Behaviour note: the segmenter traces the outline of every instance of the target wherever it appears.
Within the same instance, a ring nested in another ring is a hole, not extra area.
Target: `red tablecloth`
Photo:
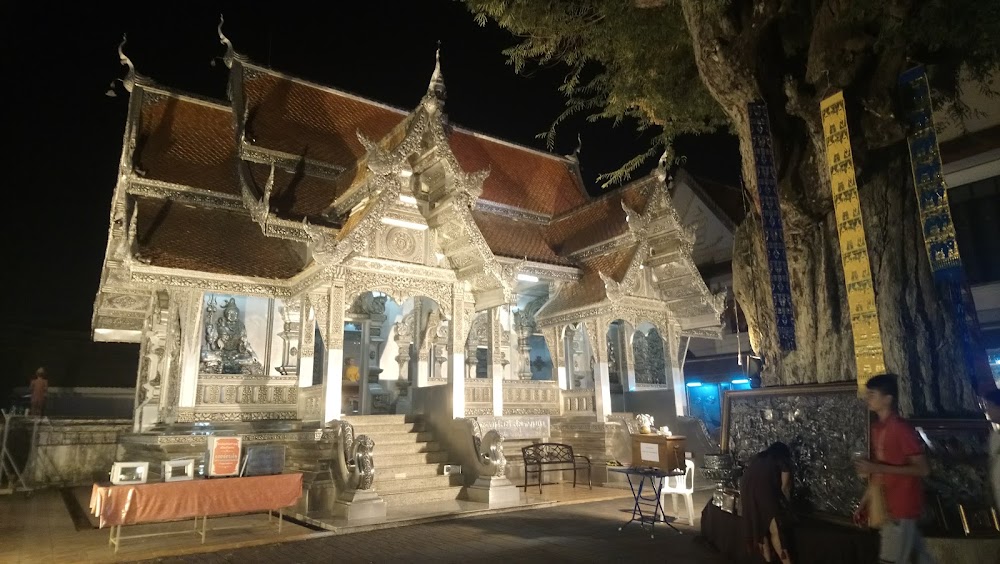
[[[302,473],[293,473],[280,475],[232,478],[198,479],[185,481],[131,485],[93,485],[90,510],[100,520],[100,527],[186,519],[194,517],[256,512],[281,509],[295,504],[302,492]]]

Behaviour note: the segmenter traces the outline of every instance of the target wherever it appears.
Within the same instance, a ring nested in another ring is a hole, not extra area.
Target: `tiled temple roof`
[[[366,152],[356,136],[359,130],[371,139],[381,139],[406,117],[406,113],[383,105],[260,70],[244,73],[243,89],[246,97],[248,114],[247,123],[248,140],[255,146],[300,156],[345,168],[352,167]]]
[[[197,207],[167,200],[139,197],[137,201],[138,209],[138,223],[136,235],[138,247],[137,258],[154,266],[239,276],[277,279],[288,279],[301,272],[304,267],[302,244],[265,236],[258,225],[247,215],[239,212]]]
[[[144,97],[138,126],[134,162],[137,174],[143,178],[233,195],[240,194],[236,165],[235,127],[231,110],[179,97],[156,95]]]
[[[512,258],[526,258],[532,261],[565,266],[574,266],[571,261],[555,253],[546,241],[546,225],[528,220],[521,220],[482,211],[473,211],[473,217],[481,233],[495,255]]]
[[[460,165],[467,171],[489,169],[490,173],[483,185],[482,199],[547,215],[556,215],[584,204],[589,200],[583,189],[578,176],[570,167],[569,162],[561,158],[542,154],[532,150],[519,147],[460,130],[454,130],[447,140]]]
[[[290,172],[276,167],[270,203],[271,211],[280,217],[295,220],[307,218],[315,224],[336,198],[346,191],[345,182],[350,180],[350,174],[343,174],[335,180],[331,180],[312,175],[305,174],[301,169]],[[254,183],[261,190],[266,184],[270,171],[270,166],[257,163],[246,163]]]
[[[643,182],[638,181],[603,196],[554,219],[547,229],[547,239],[558,254],[565,255],[595,245],[626,233],[628,228],[625,213],[621,205],[623,200],[628,207],[639,213],[643,212],[649,199],[650,192]]]
[[[405,136],[407,113],[378,103],[252,66],[242,68],[239,77],[247,108],[246,140],[251,146],[304,157],[301,167],[291,171],[276,166],[270,211],[281,218],[322,223],[336,200],[366,179],[365,151],[357,137],[358,132],[388,148],[395,145]],[[489,170],[480,199],[540,215],[542,222],[491,211],[476,210],[472,216],[494,254],[563,266],[588,266],[568,258],[569,254],[624,234],[628,230],[621,202],[642,213],[651,192],[642,180],[597,199],[588,197],[572,161],[494,139],[459,128],[449,128],[448,142],[460,166],[467,171]],[[232,110],[223,106],[197,102],[178,96],[158,95],[149,97],[142,107],[136,160],[146,178],[234,195],[241,195],[237,169],[236,125]],[[246,268],[205,253],[205,265],[198,267],[199,254],[191,250],[186,256],[179,248],[186,233],[190,235],[190,247],[202,247],[204,231],[214,228],[211,218],[219,215],[219,224],[234,225],[233,231],[219,230],[217,236],[229,239],[241,232],[260,244],[273,243],[248,216],[216,209],[192,211],[169,211],[170,222],[186,222],[196,214],[206,226],[194,231],[167,224],[168,237],[152,233],[144,245],[145,256],[188,269],[265,276],[252,259]],[[246,161],[245,177],[259,193],[267,182],[270,166]],[[306,166],[306,161],[327,164],[342,170],[335,179],[318,175]],[[272,272],[280,277],[299,272],[301,265],[277,261]],[[353,218],[342,217],[333,221],[357,222],[362,213]],[[154,203],[147,200],[142,206],[148,210]]]
[[[623,280],[635,255],[638,245],[633,244],[613,250],[604,254],[584,260],[580,265],[582,276],[576,283],[564,286],[544,307],[540,314],[549,317],[568,310],[580,308],[600,303],[606,298],[606,291],[604,282],[600,276],[600,272],[619,283]]]

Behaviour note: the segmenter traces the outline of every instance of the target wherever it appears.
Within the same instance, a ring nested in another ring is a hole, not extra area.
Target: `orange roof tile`
[[[321,221],[327,223],[321,215],[344,190],[345,175],[341,175],[336,181],[308,175],[301,171],[289,172],[276,167],[270,204],[272,212],[284,219],[300,220],[306,218],[314,222]],[[270,171],[270,166],[256,163],[247,163],[253,179],[259,190],[264,190]]]
[[[277,279],[291,278],[304,268],[303,254],[296,251],[303,244],[265,236],[249,216],[236,212],[210,208],[199,208],[166,200],[137,197],[138,213],[137,241],[140,255],[156,266],[222,274]]]
[[[449,145],[462,168],[468,172],[490,169],[490,175],[485,181],[481,198],[494,202],[550,215],[556,215],[586,203],[588,199],[576,176],[565,161],[454,129],[449,137]]]
[[[637,249],[637,245],[630,245],[587,260],[581,264],[582,276],[578,283],[565,285],[546,306],[543,313],[544,317],[550,317],[564,311],[583,307],[599,303],[605,299],[607,294],[604,283],[600,276],[600,272],[619,282],[623,279],[631,263]]]
[[[236,160],[235,130],[231,111],[176,97],[151,95],[144,99],[137,136],[136,159],[137,172],[145,178],[235,195],[241,193],[235,168]]]
[[[643,214],[650,194],[641,183],[633,183],[574,210],[554,220],[547,230],[547,240],[553,249],[562,256],[611,239],[627,232],[626,216],[621,206],[623,200],[632,210]]]
[[[404,113],[370,102],[261,71],[244,74],[244,86],[248,107],[248,139],[256,146],[298,155],[330,164],[346,167],[352,166],[365,152],[356,135],[358,130],[370,139],[381,139],[406,117]]]
[[[495,255],[513,258],[525,258],[534,261],[565,266],[573,266],[572,262],[557,255],[547,244],[545,238],[545,224],[511,218],[495,214],[479,211],[472,211],[474,220],[487,243]]]

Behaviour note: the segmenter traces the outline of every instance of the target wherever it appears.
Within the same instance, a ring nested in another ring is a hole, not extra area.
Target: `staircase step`
[[[390,507],[421,504],[440,501],[457,500],[463,488],[460,486],[451,486],[451,487],[383,494],[380,492],[376,491]]]
[[[356,436],[363,434],[372,438],[375,442],[377,452],[379,445],[398,444],[403,444],[426,443],[434,440],[433,434],[429,432],[410,432],[406,433],[392,432],[388,432],[384,433],[380,432],[358,432],[356,428]]]
[[[443,464],[439,463],[434,463],[430,464],[423,464],[376,467],[375,482],[377,484],[384,481],[441,476],[443,471]]]
[[[434,490],[462,485],[461,476],[445,476],[442,475],[425,477],[383,481],[381,483],[377,478],[374,484],[374,490],[380,495],[416,491]]]
[[[447,463],[449,458],[448,453],[443,451],[412,454],[395,454],[391,453],[383,454],[378,450],[377,442],[373,457],[376,468],[385,468],[435,463]]]
[[[352,423],[355,426],[363,425],[396,424],[417,422],[415,416],[403,414],[394,414],[392,415],[358,415],[344,416],[342,419]]]
[[[423,432],[422,423],[375,423],[353,424],[355,435],[365,434],[370,436],[374,434],[401,433]]]
[[[381,454],[415,454],[433,452],[438,452],[443,450],[440,444],[434,441],[428,442],[413,442],[387,443],[376,441],[376,453]]]

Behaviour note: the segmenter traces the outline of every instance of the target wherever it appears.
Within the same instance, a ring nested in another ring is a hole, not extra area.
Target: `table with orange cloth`
[[[296,503],[302,492],[302,473],[290,473],[277,475],[231,478],[196,479],[184,481],[123,485],[93,485],[89,509],[99,520],[99,527],[112,526],[110,543],[117,549],[121,525],[173,521],[195,518],[196,533],[199,517],[202,521],[201,537],[204,543],[206,517],[231,514],[279,511],[279,531],[281,510]]]

